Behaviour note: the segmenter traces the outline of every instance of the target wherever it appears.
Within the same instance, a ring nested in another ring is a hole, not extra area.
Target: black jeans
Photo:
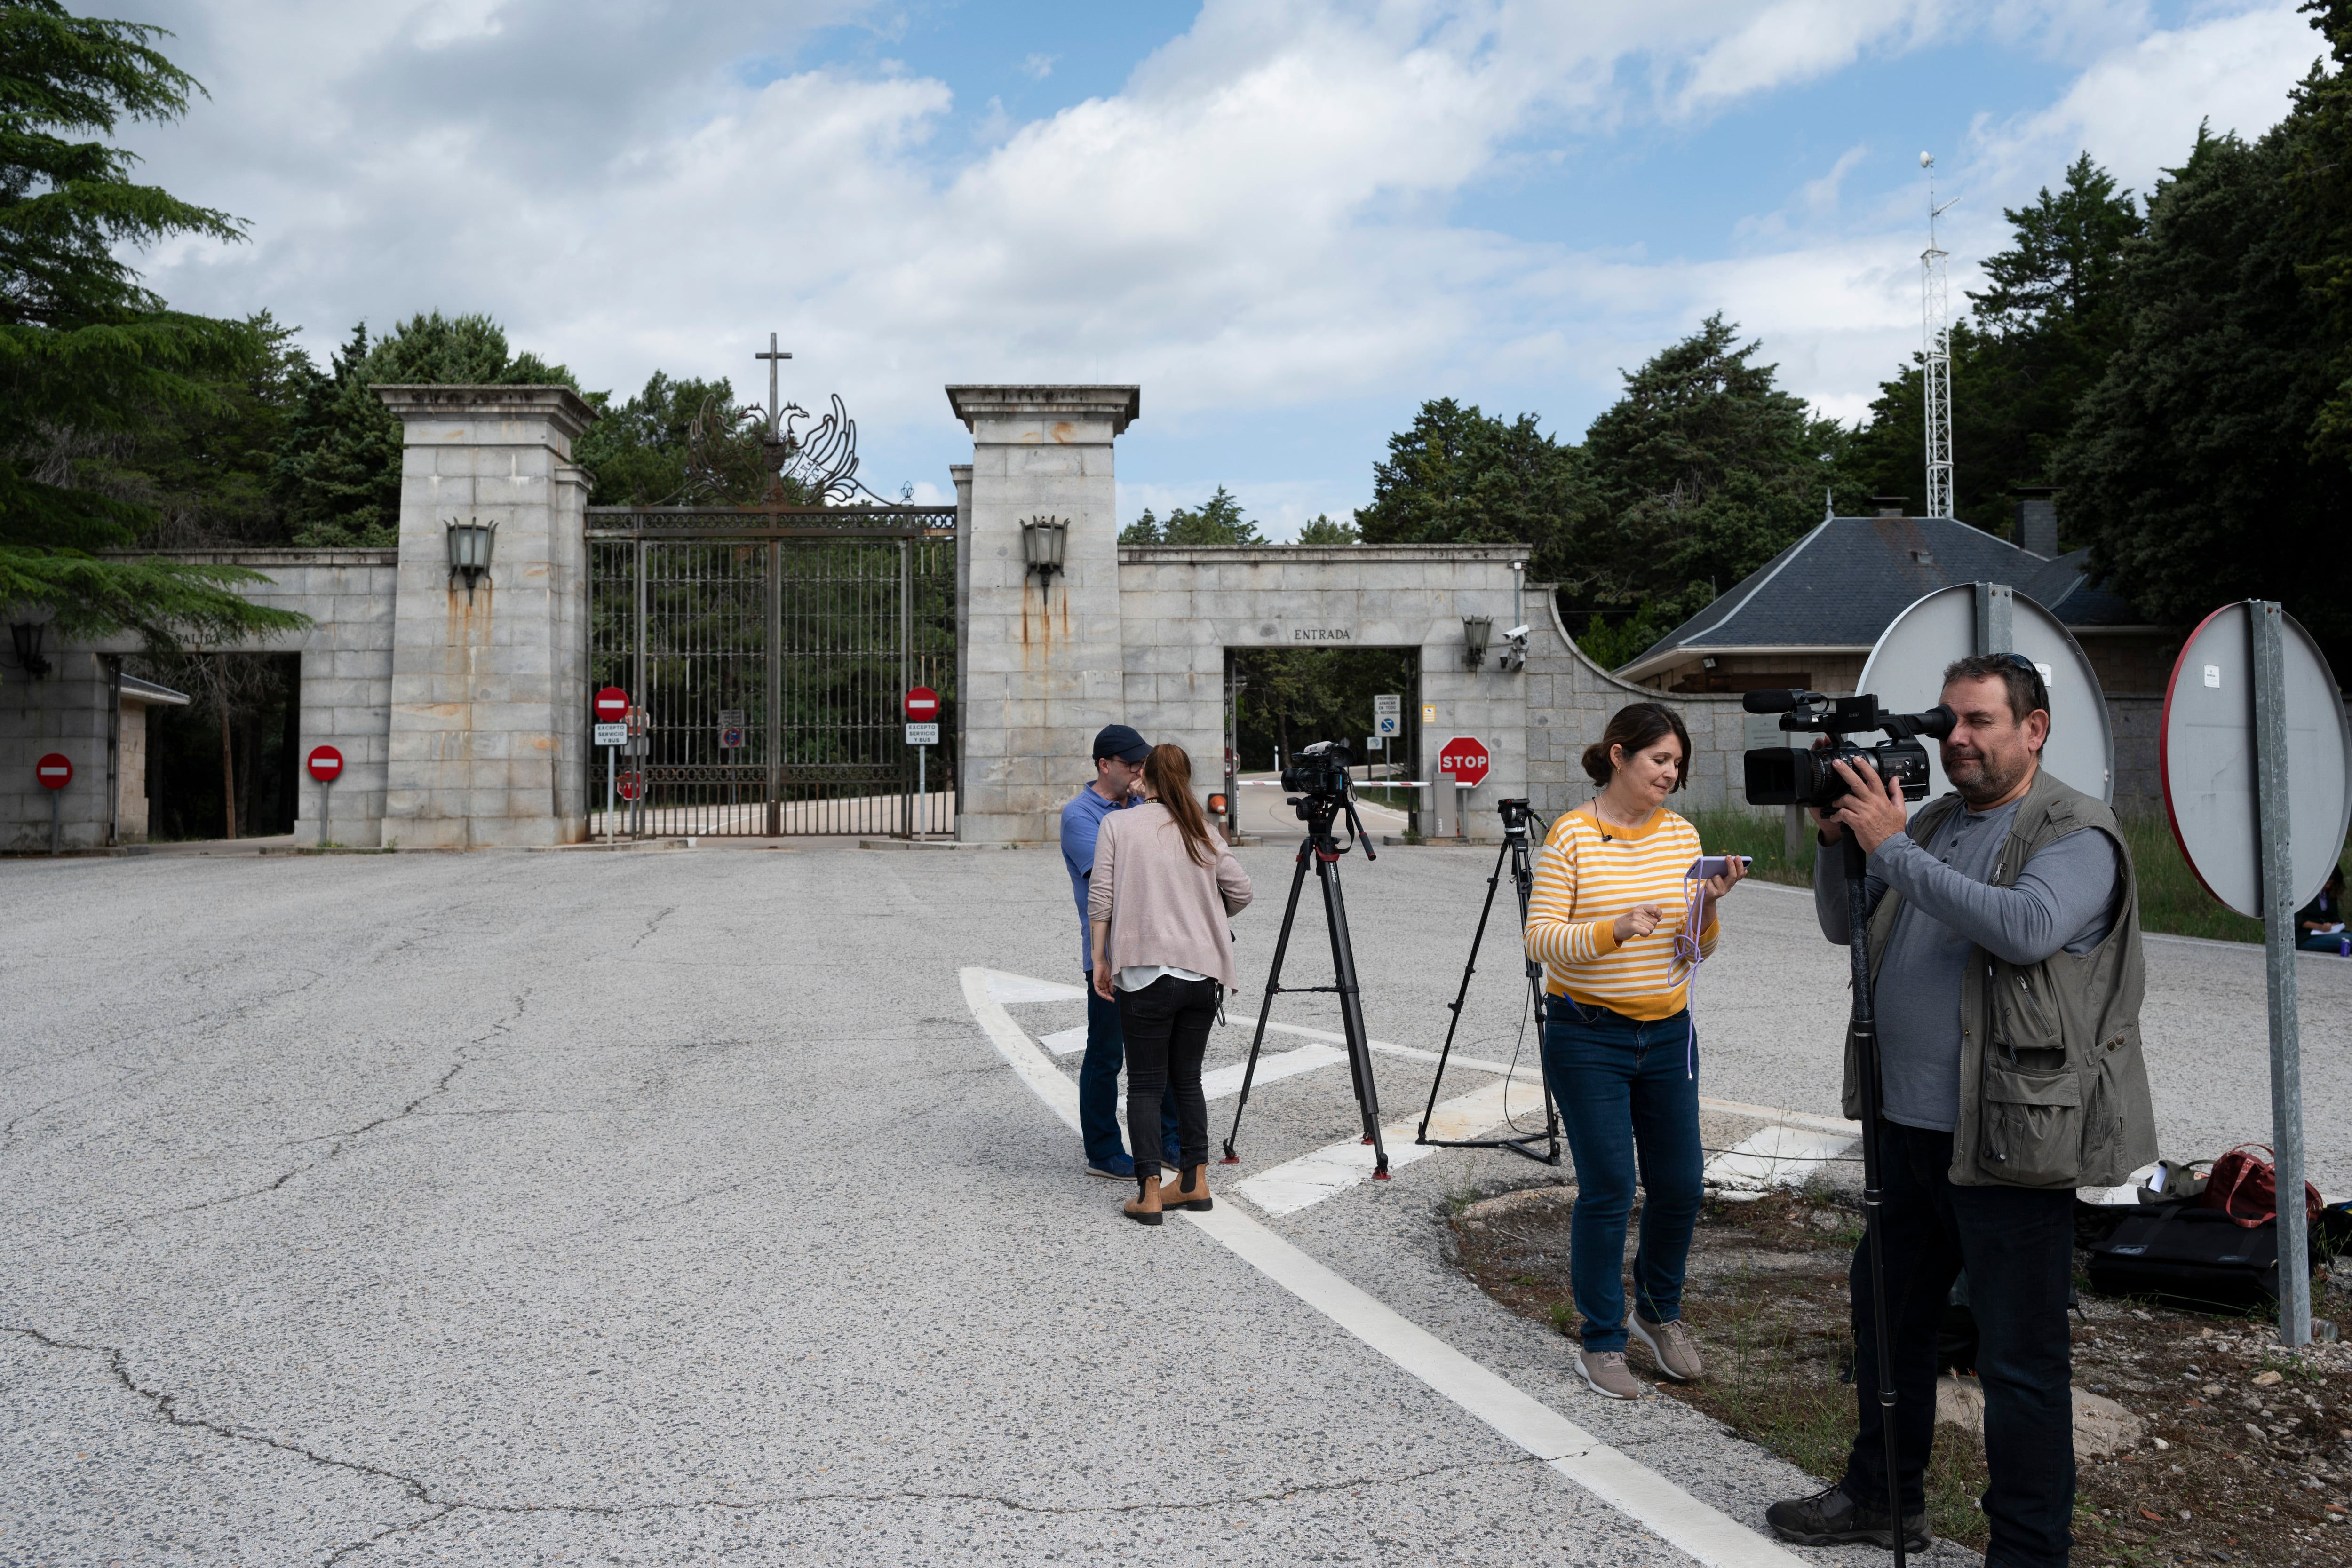
[[[1172,1091],[1178,1119],[1181,1163],[1185,1169],[1207,1161],[1209,1143],[1206,1105],[1202,1082],[1202,1068],[1207,1041],[1220,1005],[1222,987],[1214,980],[1190,981],[1166,975],[1139,991],[1114,988],[1126,1049],[1129,1142],[1139,1177],[1160,1170],[1160,1113],[1164,1096]]]
[[[1924,1509],[1924,1472],[1934,1435],[1937,1330],[1956,1277],[1964,1267],[1979,1340],[1977,1366],[1986,1401],[1984,1439],[1990,1476],[1980,1503],[1990,1525],[1987,1568],[2063,1568],[2068,1560],[2075,1470],[2072,1440],[2071,1361],[2066,1301],[2072,1274],[2074,1192],[1954,1185],[1948,1179],[1954,1135],[1881,1121],[1879,1130],[1901,1503],[1906,1515]],[[1850,1270],[1860,1427],[1840,1489],[1850,1498],[1884,1508],[1885,1486],[1866,1239],[1858,1247]]]

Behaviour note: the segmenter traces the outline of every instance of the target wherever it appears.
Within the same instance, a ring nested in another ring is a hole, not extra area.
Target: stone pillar
[[[979,842],[1041,842],[1056,837],[1058,810],[1092,775],[1091,739],[1101,725],[1121,718],[1124,700],[1112,443],[1139,413],[1139,390],[1133,386],[949,386],[950,405],[974,436],[966,533],[970,579],[964,606],[965,659],[959,698],[966,743],[958,836]],[[1064,570],[1044,587],[1025,568],[1021,524],[1041,517],[1068,524]]]
[[[572,462],[571,442],[596,415],[569,387],[380,385],[374,390],[405,425],[383,840],[401,848],[545,845],[579,841],[585,834],[583,762],[587,717],[585,474]],[[447,567],[446,524],[471,520],[498,524],[490,570],[471,594]]]
[[[964,783],[968,771],[966,686],[961,674],[969,669],[969,620],[966,612],[970,600],[971,556],[971,465],[950,465],[949,468],[956,506],[955,570],[955,666],[959,682],[952,695],[954,773],[950,784],[955,810],[960,816],[968,804]]]

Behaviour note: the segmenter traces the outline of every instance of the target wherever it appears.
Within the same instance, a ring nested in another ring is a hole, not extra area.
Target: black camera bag
[[[2192,1311],[2238,1312],[2275,1303],[2279,1295],[2276,1220],[2248,1228],[2234,1222],[2225,1212],[2183,1203],[2120,1207],[2120,1218],[2106,1235],[2090,1245],[2087,1272],[2092,1288],[2104,1295],[2150,1298],[2165,1305]]]

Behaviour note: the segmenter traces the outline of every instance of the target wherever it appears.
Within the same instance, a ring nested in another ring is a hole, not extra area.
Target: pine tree
[[[1374,465],[1373,502],[1354,514],[1360,538],[1367,543],[1466,542],[1521,543],[1531,547],[1529,572],[1539,579],[1557,575],[1568,566],[1570,533],[1578,509],[1580,481],[1576,451],[1541,431],[1538,415],[1525,412],[1508,422],[1447,397],[1424,402],[1409,428],[1390,437],[1387,458]]]
[[[1173,508],[1163,524],[1149,507],[1118,536],[1122,544],[1162,545],[1202,547],[1263,545],[1268,542],[1260,533],[1255,522],[1244,516],[1239,504],[1221,484],[1213,497],[1195,510]]]
[[[268,354],[265,335],[254,323],[215,320],[168,309],[116,253],[184,235],[232,242],[244,237],[239,221],[131,181],[134,156],[105,141],[123,120],[176,120],[200,86],[153,46],[168,34],[146,25],[70,16],[56,0],[17,0],[0,8],[0,603],[47,607],[64,633],[88,635],[133,628],[155,644],[300,626],[302,617],[256,608],[230,590],[257,574],[228,567],[106,558],[159,521],[152,505],[78,483],[83,458],[127,446],[159,415],[221,408],[215,384],[240,377]]]

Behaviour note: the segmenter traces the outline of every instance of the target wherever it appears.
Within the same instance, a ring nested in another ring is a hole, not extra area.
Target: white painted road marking
[[[1087,1043],[1087,1029],[1085,1024],[1039,1037],[1039,1043],[1058,1055],[1066,1055],[1083,1051]]]
[[[1777,1187],[1799,1187],[1822,1171],[1823,1162],[1843,1155],[1858,1142],[1858,1136],[1780,1124],[1769,1124],[1706,1163],[1702,1183],[1726,1199],[1743,1201],[1756,1198]]]
[[[1184,1211],[1183,1218],[1290,1293],[1515,1444],[1708,1568],[1801,1568],[1801,1561],[1628,1457],[1349,1283],[1228,1204],[1203,1215]],[[992,994],[994,971],[968,967],[961,973],[964,993],[978,1022],[1021,1078],[1074,1133],[1078,1129],[1076,1087],[1011,1019]]]
[[[1261,1053],[1252,1082],[1253,1090],[1270,1082],[1347,1061],[1345,1051],[1319,1043],[1310,1044],[1285,1052]],[[1212,1101],[1238,1094],[1248,1065],[1244,1061],[1207,1071],[1202,1075],[1205,1097]]]
[[[1293,1213],[1371,1177],[1375,1164],[1375,1150],[1357,1138],[1343,1140],[1238,1182],[1236,1189],[1266,1213],[1276,1215]],[[1507,1081],[1499,1081],[1471,1094],[1440,1103],[1431,1117],[1430,1132],[1442,1142],[1473,1138],[1506,1122]],[[1433,1152],[1434,1145],[1416,1143],[1419,1121],[1418,1117],[1381,1129],[1392,1172]],[[1522,1085],[1521,1099],[1535,1098],[1535,1114],[1543,1112],[1538,1091],[1532,1094]],[[1529,1109],[1524,1103],[1517,1107],[1524,1114]]]
[[[984,971],[989,975],[992,993],[997,1001],[1008,1004],[1083,1000],[1087,993],[1083,987],[994,971]]]

